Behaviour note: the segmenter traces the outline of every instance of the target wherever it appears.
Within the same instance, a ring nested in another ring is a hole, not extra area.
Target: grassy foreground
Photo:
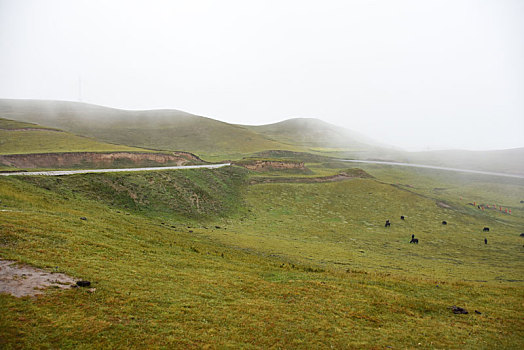
[[[388,184],[379,171],[368,171],[379,179],[353,179],[336,183],[247,185],[248,173],[240,168],[174,171],[148,174],[97,174],[56,178],[0,178],[0,256],[92,281],[97,290],[92,294],[83,289],[63,291],[53,290],[37,298],[17,298],[0,294],[0,348],[328,348],[523,348],[524,342],[523,283],[499,280],[495,277],[522,275],[522,244],[510,229],[518,230],[522,222],[518,212],[509,221],[494,214],[481,220],[467,207],[443,208],[423,193],[430,188],[431,180],[410,191]],[[475,247],[477,227],[488,223],[500,240],[487,247]],[[448,308],[454,304],[469,309],[469,315],[454,315]],[[462,256],[462,263],[453,264],[443,258],[446,251],[452,260],[467,250],[472,256]],[[395,218],[401,213],[407,215],[409,230],[404,231]],[[417,247],[406,242],[412,231],[422,238]],[[381,224],[387,218],[395,219],[390,231],[385,233]],[[432,222],[445,218],[451,221],[447,231]],[[474,279],[489,280],[485,282],[462,281],[469,271]],[[431,265],[440,266],[429,272],[421,269]],[[406,266],[406,270],[394,273],[396,266]],[[490,198],[487,189],[482,195]]]

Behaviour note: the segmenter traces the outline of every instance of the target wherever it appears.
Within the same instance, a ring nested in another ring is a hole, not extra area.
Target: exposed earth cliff
[[[304,166],[304,162],[291,161],[283,160],[243,160],[233,163],[236,165],[238,165],[254,171],[262,171],[285,170],[299,170],[303,171],[308,169]]]
[[[0,165],[19,168],[57,168],[94,167],[116,167],[139,166],[152,166],[185,165],[203,163],[200,158],[190,153],[185,152],[159,153],[114,152],[108,153],[86,152],[73,152],[69,153],[52,153],[0,155]]]

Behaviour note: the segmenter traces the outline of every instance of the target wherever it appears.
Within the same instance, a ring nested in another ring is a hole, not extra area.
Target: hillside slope
[[[34,124],[21,122],[0,118],[0,154],[22,154],[52,152],[97,152],[120,151],[138,151],[143,152],[147,150],[127,146],[111,144],[95,140],[91,138],[79,136],[57,129],[49,128]]]
[[[0,292],[0,348],[109,348],[114,349],[145,348],[272,348],[425,348],[466,349],[523,348],[523,339],[521,236],[498,212],[483,212],[457,203],[457,210],[440,207],[430,198],[370,178],[323,184],[270,184],[246,185],[247,170],[232,167],[210,170],[186,170],[152,173],[75,175],[63,177],[0,177],[0,257],[91,282],[91,288],[49,289],[36,298],[18,298]],[[479,229],[490,223],[489,245],[484,245]],[[468,309],[469,315],[455,315],[450,308],[453,304]],[[436,184],[417,175],[430,192]],[[420,244],[409,244],[411,231],[420,238]],[[384,218],[392,218],[392,227],[383,228]],[[450,222],[446,227],[439,224],[442,218]],[[405,221],[398,219],[400,214],[408,215]]]
[[[255,126],[245,126],[247,128],[277,141],[288,144],[299,145],[312,148],[319,147],[324,147],[354,149],[368,149],[371,144],[376,144],[376,142],[359,133],[330,124],[318,119],[312,118],[292,118],[277,123]]]
[[[219,156],[232,156],[271,149],[297,149],[295,147],[270,140],[242,126],[229,124],[208,118],[194,115],[180,111],[173,110],[127,111],[74,102],[26,100],[5,100],[0,100],[0,116],[7,118],[40,124],[63,129],[78,134],[96,138],[103,141],[131,146],[162,150],[185,151],[213,158]]]
[[[273,140],[286,144],[298,146],[307,150],[307,151],[340,158],[361,159],[384,159],[397,160],[403,158],[403,152],[391,146],[383,144],[355,131],[351,130],[313,118],[294,118],[272,124],[256,126],[245,126],[248,128]]]
[[[128,111],[75,102],[0,99],[0,117],[35,123],[64,130],[106,142],[158,150],[184,151],[196,154],[207,160],[238,159],[254,153],[271,150],[281,150],[307,152],[349,159],[365,159],[394,161],[517,174],[524,174],[524,149],[489,151],[467,151],[407,152],[382,144],[358,133],[317,119],[305,118],[295,118],[272,124],[256,126],[230,124],[212,119],[174,110]],[[4,138],[7,142],[2,147],[10,147],[9,152],[17,152],[25,147],[16,142],[25,142],[24,137]],[[59,151],[74,151],[83,149],[67,149],[69,141],[64,141],[60,150],[54,149],[37,150],[36,152]],[[34,144],[35,140],[27,142]]]

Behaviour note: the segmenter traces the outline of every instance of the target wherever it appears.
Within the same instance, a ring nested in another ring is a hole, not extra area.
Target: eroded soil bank
[[[304,162],[291,161],[269,160],[242,160],[233,163],[236,165],[238,165],[254,171],[274,171],[295,169],[296,170],[305,170],[307,169],[304,164]]]
[[[193,164],[201,164],[202,160],[195,155],[185,152],[159,153],[116,152],[105,153],[91,152],[72,152],[68,153],[50,153],[28,154],[18,154],[0,155],[0,165],[19,168],[50,168],[99,167],[154,166],[177,166]]]

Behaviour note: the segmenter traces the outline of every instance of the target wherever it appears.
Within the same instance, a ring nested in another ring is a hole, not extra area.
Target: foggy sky
[[[452,148],[475,149],[500,149],[524,146],[524,1],[518,0],[350,1],[223,0],[219,1],[46,1],[0,0],[0,98],[25,98],[81,101],[124,109],[172,108],[233,123],[264,124],[294,117],[314,117],[361,132],[382,142],[414,150]]]

